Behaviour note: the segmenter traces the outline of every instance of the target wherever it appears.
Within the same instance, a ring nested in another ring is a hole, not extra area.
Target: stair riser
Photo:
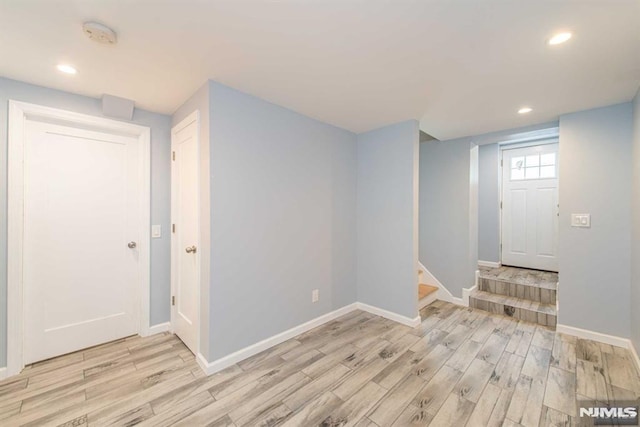
[[[419,310],[421,310],[422,309],[436,300],[438,292],[434,292],[419,300]]]
[[[531,310],[509,306],[499,303],[475,298],[472,296],[469,300],[470,307],[486,311],[491,313],[505,315],[517,319],[530,322],[549,327],[555,328],[557,321],[557,315],[541,313]]]
[[[556,290],[540,288],[532,285],[524,285],[513,283],[483,278],[479,278],[479,289],[483,291],[501,295],[509,296],[547,304],[555,304],[557,295]]]

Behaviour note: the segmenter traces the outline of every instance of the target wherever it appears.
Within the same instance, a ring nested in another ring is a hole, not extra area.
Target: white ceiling
[[[71,92],[97,97],[107,93],[133,99],[140,108],[170,114],[209,78],[331,124],[357,132],[408,119],[422,119],[421,128],[441,140],[554,120],[561,114],[631,100],[640,84],[640,0],[268,0],[134,0],[1,0],[0,5],[0,75]],[[111,26],[120,36],[117,46],[102,46],[85,38],[80,24],[91,19]],[[569,29],[575,36],[565,45],[550,47],[544,42],[553,32]],[[78,68],[77,76],[65,76],[54,69],[59,62],[69,62]],[[516,110],[525,104],[535,108],[529,115],[517,115]]]

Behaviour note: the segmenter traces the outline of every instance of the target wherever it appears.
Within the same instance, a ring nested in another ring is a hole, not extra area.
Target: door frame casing
[[[553,144],[559,144],[559,137],[557,136],[552,137],[539,140],[525,141],[510,143],[508,142],[499,144],[499,156],[500,160],[498,177],[499,193],[499,204],[498,208],[499,212],[499,263],[501,267],[503,263],[503,217],[504,195],[503,179],[504,175],[504,152],[510,150],[525,148],[529,147]],[[557,169],[559,173],[560,165],[558,160]],[[560,185],[558,172],[557,180],[558,178],[558,190]]]
[[[17,101],[9,100],[8,140],[8,176],[7,285],[7,376],[17,375],[24,367],[24,301],[23,297],[24,203],[24,152],[27,121],[53,123],[110,133],[138,138],[139,161],[137,178],[140,190],[139,229],[140,240],[138,244],[139,264],[137,293],[138,303],[134,314],[140,336],[149,335],[150,311],[150,179],[150,128],[143,126],[90,115]]]
[[[198,182],[198,187],[196,190],[196,201],[197,229],[198,241],[196,245],[198,249],[195,254],[197,267],[196,272],[196,282],[195,287],[198,304],[196,305],[197,315],[197,321],[195,322],[196,332],[196,348],[194,353],[197,357],[200,353],[201,307],[201,257],[202,251],[200,247],[201,226],[200,203],[201,205],[200,188],[200,182]],[[200,120],[200,110],[195,110],[174,126],[171,128],[171,152],[175,153],[176,134],[194,122],[196,123],[196,155],[199,160],[201,149]],[[176,295],[177,285],[177,264],[180,248],[172,229],[171,236],[171,292],[172,298]],[[176,197],[178,192],[175,168],[177,163],[172,159],[171,166],[171,222],[172,226],[176,224],[177,210],[177,201]],[[170,312],[171,332],[175,334],[176,306],[172,304]],[[199,161],[195,164],[197,176],[200,178],[201,167]]]

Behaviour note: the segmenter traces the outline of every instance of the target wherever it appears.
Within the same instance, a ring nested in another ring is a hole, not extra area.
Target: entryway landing
[[[555,328],[557,321],[557,306],[556,308],[558,273],[504,266],[497,268],[480,267],[480,272],[477,289],[470,296],[470,303],[472,307],[534,323]]]
[[[534,285],[541,288],[556,290],[558,279],[558,273],[546,271],[528,269],[508,266],[504,266],[497,268],[483,267],[479,267],[480,277],[490,280],[500,281],[524,285]]]

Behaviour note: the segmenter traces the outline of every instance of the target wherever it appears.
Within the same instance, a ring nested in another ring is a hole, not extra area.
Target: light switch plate
[[[154,238],[160,238],[162,234],[161,229],[161,225],[152,225],[151,230],[151,237]]]
[[[571,226],[574,227],[586,228],[590,228],[591,225],[590,220],[590,214],[571,214]]]

